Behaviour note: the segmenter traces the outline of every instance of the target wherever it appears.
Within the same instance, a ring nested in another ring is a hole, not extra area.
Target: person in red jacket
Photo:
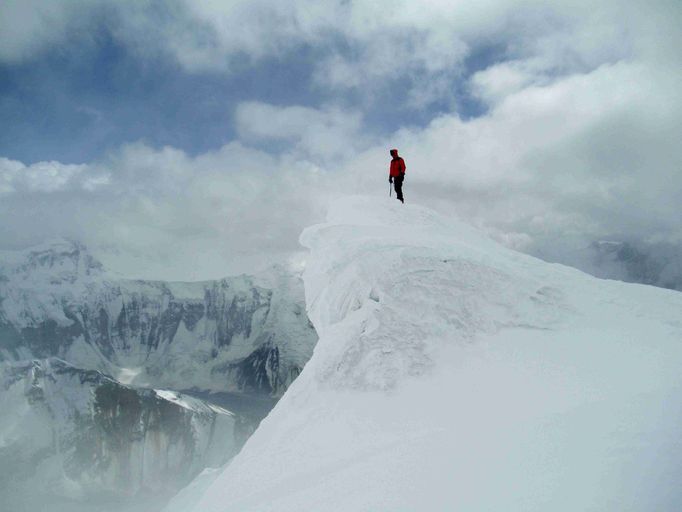
[[[392,158],[389,171],[389,183],[393,183],[397,195],[397,199],[404,203],[404,200],[402,190],[403,180],[404,182],[406,168],[404,160],[398,154],[398,149],[391,149],[390,154]]]

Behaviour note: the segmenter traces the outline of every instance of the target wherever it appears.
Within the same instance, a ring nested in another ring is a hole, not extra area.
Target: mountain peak
[[[1,251],[0,256],[0,269],[7,278],[30,279],[48,279],[51,284],[72,283],[82,277],[100,275],[104,270],[103,265],[91,255],[85,245],[77,241],[58,238],[20,251]]]

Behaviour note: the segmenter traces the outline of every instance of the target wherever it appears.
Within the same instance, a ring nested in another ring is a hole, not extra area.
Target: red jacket
[[[405,173],[406,168],[404,160],[400,157],[396,155],[391,161],[389,173],[390,177],[397,177]]]

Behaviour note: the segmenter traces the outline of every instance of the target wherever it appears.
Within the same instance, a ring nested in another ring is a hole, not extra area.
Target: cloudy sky
[[[367,193],[387,201],[388,148],[398,147],[407,162],[406,200],[426,204],[476,224],[507,245],[550,259],[591,268],[581,252],[596,240],[624,241],[676,255],[682,244],[682,4],[677,0],[581,0],[550,3],[530,0],[405,1],[137,0],[4,0],[0,12],[0,249],[22,248],[55,237],[83,240],[111,267],[127,276],[175,279],[201,279],[257,269],[273,261],[299,260],[297,236],[303,226],[322,220],[328,199],[344,193]]]

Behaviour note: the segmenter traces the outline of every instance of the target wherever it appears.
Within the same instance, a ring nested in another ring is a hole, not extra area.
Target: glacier
[[[320,337],[311,360],[234,459],[218,474],[203,475],[167,512],[330,511],[546,511],[605,510],[620,511],[682,510],[682,295],[676,291],[595,278],[572,268],[548,263],[503,247],[468,225],[420,206],[393,204],[373,197],[347,197],[332,203],[326,222],[306,229],[299,240],[310,251],[303,276],[308,314]]]

